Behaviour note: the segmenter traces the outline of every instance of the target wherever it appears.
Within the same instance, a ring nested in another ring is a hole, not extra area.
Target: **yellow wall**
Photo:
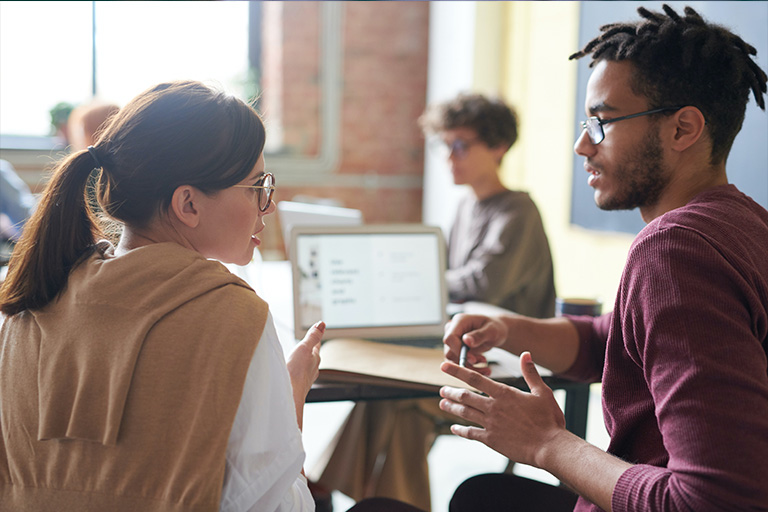
[[[514,105],[519,115],[521,131],[518,141],[503,162],[502,177],[507,186],[529,192],[541,211],[553,254],[557,290],[559,296],[599,297],[604,301],[604,311],[612,309],[622,269],[633,235],[592,231],[570,224],[570,214],[575,112],[576,64],[566,58],[577,49],[579,2],[535,2],[477,2],[477,14],[474,83],[478,90],[489,93],[499,93]]]

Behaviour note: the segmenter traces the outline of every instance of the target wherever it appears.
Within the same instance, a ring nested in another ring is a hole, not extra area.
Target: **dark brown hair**
[[[717,164],[725,161],[735,138],[742,126],[750,89],[759,107],[765,110],[766,74],[750,57],[756,55],[756,49],[724,27],[706,22],[692,7],[684,7],[684,17],[665,4],[662,13],[650,11],[643,7],[638,8],[642,21],[610,24],[600,27],[602,34],[592,40],[580,51],[571,55],[569,59],[576,59],[592,54],[590,67],[600,60],[616,61],[629,60],[635,67],[631,85],[634,93],[647,97],[650,109],[672,106],[695,106],[701,111],[707,122],[712,142],[711,163]]]
[[[263,151],[266,134],[260,118],[251,107],[239,99],[198,82],[180,81],[160,84],[140,94],[115,115],[101,133],[91,153],[87,149],[70,155],[55,168],[35,211],[27,223],[10,261],[8,275],[0,290],[0,311],[9,316],[24,310],[42,308],[56,297],[64,287],[71,269],[93,250],[95,243],[104,235],[85,193],[89,182],[93,180],[99,205],[107,217],[128,225],[143,227],[168,208],[175,188],[189,184],[207,193],[213,193],[238,183],[249,175]],[[89,179],[95,167],[99,167],[96,180]]]
[[[515,142],[518,136],[517,116],[514,110],[500,99],[472,93],[462,93],[452,100],[430,106],[419,119],[420,128],[427,134],[435,133],[460,128],[466,128],[473,129],[481,140],[489,147],[506,146],[508,150]]]

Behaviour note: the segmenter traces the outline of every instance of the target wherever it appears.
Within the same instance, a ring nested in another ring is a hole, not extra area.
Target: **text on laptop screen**
[[[420,233],[393,234],[389,233],[353,234],[304,234],[296,240],[300,300],[297,305],[301,326],[305,329],[322,319],[329,328],[347,328],[377,326],[396,326],[438,324],[443,320],[442,304],[440,295],[442,274],[438,265],[440,245],[436,234]]]

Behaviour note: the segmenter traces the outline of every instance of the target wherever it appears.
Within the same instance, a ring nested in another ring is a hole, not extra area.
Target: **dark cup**
[[[555,316],[570,315],[578,315],[599,316],[602,311],[602,303],[599,299],[577,298],[560,298],[556,298],[555,311]]]

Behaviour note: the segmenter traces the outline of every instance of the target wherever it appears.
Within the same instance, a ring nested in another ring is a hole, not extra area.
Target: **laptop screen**
[[[342,227],[296,227],[292,234],[290,251],[294,283],[294,311],[296,336],[300,337],[312,325],[320,319],[326,322],[326,338],[351,337],[372,338],[441,337],[446,320],[445,257],[444,242],[440,228],[408,224],[404,225],[369,225]]]

